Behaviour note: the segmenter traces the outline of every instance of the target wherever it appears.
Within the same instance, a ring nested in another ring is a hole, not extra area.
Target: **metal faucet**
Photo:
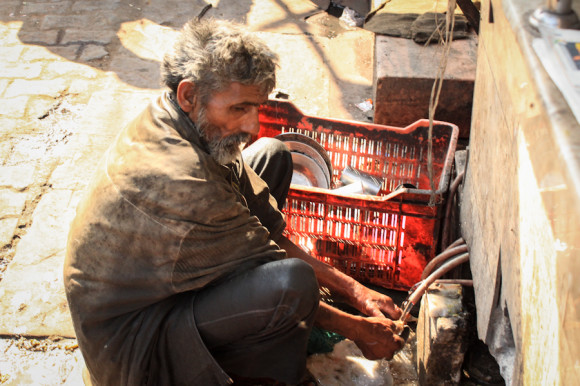
[[[542,26],[565,29],[580,29],[580,20],[572,8],[572,0],[547,0],[545,5],[536,9],[530,17],[530,23],[537,28]]]

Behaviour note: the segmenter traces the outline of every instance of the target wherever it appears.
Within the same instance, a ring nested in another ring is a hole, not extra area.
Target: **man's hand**
[[[375,317],[361,318],[356,325],[353,336],[353,340],[365,357],[370,360],[375,360],[383,358],[387,359],[391,359],[397,351],[403,348],[405,341],[398,334],[402,331],[403,323],[398,323],[382,317]]]
[[[386,315],[392,319],[399,319],[403,311],[397,306],[396,306],[391,298],[361,285],[356,288],[353,304],[359,311],[368,316],[382,317]]]

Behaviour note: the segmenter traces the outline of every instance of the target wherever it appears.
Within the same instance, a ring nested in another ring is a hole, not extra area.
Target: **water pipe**
[[[464,244],[455,247],[451,247],[447,249],[432,259],[425,267],[422,274],[421,279],[422,280],[426,279],[437,266],[451,258],[461,253],[468,252],[468,246]]]
[[[465,243],[465,241],[461,236],[460,238],[456,240],[451,244],[446,248],[449,249],[459,245]]]
[[[465,244],[465,240],[461,237],[460,237],[447,247],[446,251],[458,246]],[[422,282],[423,279],[424,281],[424,277],[428,276],[429,275],[422,275],[422,280],[416,283],[409,289],[409,293],[413,292]],[[454,255],[446,255],[450,258],[456,256]],[[442,262],[444,261],[439,260]]]
[[[439,279],[434,282],[436,284],[459,284],[459,285],[472,287],[473,285],[473,280],[469,279]]]
[[[454,268],[468,261],[470,253],[466,252],[445,262],[444,264],[432,273],[425,279],[420,282],[416,288],[403,303],[402,306],[403,311],[399,320],[405,322],[411,310],[414,306],[421,298],[426,291],[433,282]]]
[[[449,236],[449,228],[450,224],[451,210],[456,192],[459,186],[462,181],[465,172],[463,171],[456,176],[449,189],[449,194],[447,200],[442,233],[441,244],[442,250],[446,249]]]

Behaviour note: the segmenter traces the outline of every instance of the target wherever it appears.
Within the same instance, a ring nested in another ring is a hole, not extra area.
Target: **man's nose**
[[[252,107],[251,110],[247,113],[245,118],[242,124],[241,130],[252,135],[257,135],[259,131],[259,111],[258,107]]]

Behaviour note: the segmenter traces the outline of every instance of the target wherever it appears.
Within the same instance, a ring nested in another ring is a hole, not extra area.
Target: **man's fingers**
[[[385,316],[383,312],[378,308],[372,308],[369,310],[369,314],[371,315],[366,315],[372,317],[377,317],[384,318]]]
[[[366,303],[366,312],[367,316],[382,317],[388,317],[394,320],[399,319],[402,314],[402,310],[398,306],[391,302],[383,302],[381,301],[377,302],[369,299]]]
[[[397,345],[398,345],[398,349],[395,351],[398,351],[402,349],[405,345],[406,343],[405,339],[404,339],[400,336],[399,335],[395,335],[395,339],[394,339]]]
[[[385,305],[385,307],[383,307],[384,313],[392,319],[394,320],[399,319],[402,314],[402,311],[397,305],[393,304],[391,305]]]
[[[392,351],[390,351],[388,356],[384,358],[389,360],[393,358],[395,354],[402,350],[406,343],[404,339],[397,335],[393,335],[393,340]]]
[[[394,322],[393,320],[394,327],[393,329],[396,334],[400,334],[402,333],[405,326],[404,322],[400,320],[395,320]]]
[[[405,339],[398,335],[401,329],[396,322],[389,321],[388,327],[389,333],[383,330],[382,337],[377,340],[361,341],[354,341],[361,350],[366,358],[370,360],[386,359],[389,360],[398,352],[403,348],[406,342]]]

